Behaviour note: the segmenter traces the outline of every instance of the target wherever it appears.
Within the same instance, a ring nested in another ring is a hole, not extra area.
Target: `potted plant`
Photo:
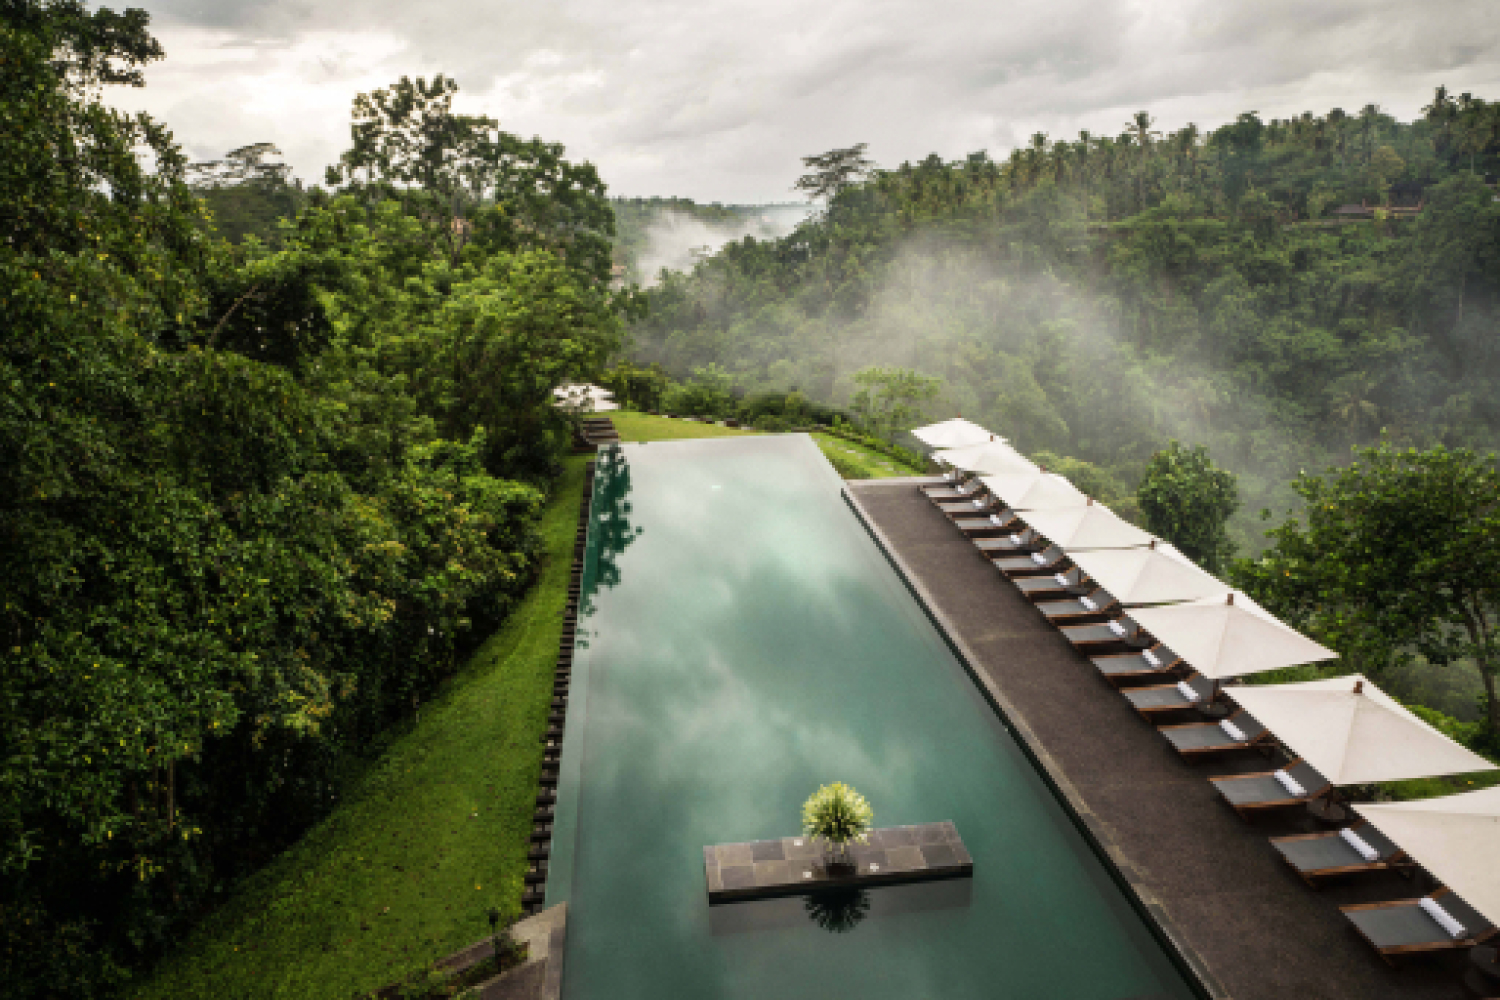
[[[873,819],[873,811],[866,799],[851,787],[840,782],[836,782],[819,788],[803,805],[803,829],[805,834],[823,844],[828,864],[846,864],[850,862],[848,851],[850,843],[866,843]]]

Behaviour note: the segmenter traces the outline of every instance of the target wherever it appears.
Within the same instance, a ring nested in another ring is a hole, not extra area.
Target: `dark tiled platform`
[[[884,828],[870,832],[867,844],[854,845],[849,853],[853,864],[826,866],[823,849],[806,836],[704,847],[705,873],[710,904],[803,894],[823,889],[865,887],[972,876],[973,863],[952,822]]]
[[[1356,936],[1338,910],[1339,904],[1410,898],[1430,890],[1430,882],[1387,873],[1335,881],[1319,892],[1305,886],[1267,843],[1270,836],[1327,829],[1303,812],[1292,811],[1246,823],[1216,796],[1208,777],[1267,768],[1267,759],[1251,751],[1195,763],[1181,760],[1160,736],[912,484],[865,481],[847,484],[852,500],[1032,754],[1138,898],[1215,996],[1237,1000],[1456,1000],[1469,996],[1462,986],[1464,955],[1417,959],[1391,970]]]

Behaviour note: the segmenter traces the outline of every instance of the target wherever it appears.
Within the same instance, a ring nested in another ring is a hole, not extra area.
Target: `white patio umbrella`
[[[1430,726],[1359,674],[1284,685],[1255,685],[1233,688],[1233,699],[1335,786],[1494,770],[1496,766]],[[1382,825],[1381,830],[1399,842],[1393,831]]]
[[[1353,808],[1492,923],[1500,924],[1500,868],[1495,859],[1500,856],[1500,786],[1425,800],[1390,803],[1353,804]]]
[[[999,475],[980,476],[980,480],[989,491],[1007,504],[1012,510],[1025,511],[1088,506],[1089,498],[1063,476],[1034,469],[1032,471]]]
[[[1095,503],[1061,509],[1028,511],[1021,518],[1032,528],[1051,542],[1070,552],[1080,549],[1121,548],[1149,545],[1154,536],[1124,520],[1101,504]]]
[[[1192,601],[1130,610],[1127,616],[1168,647],[1200,673],[1214,680],[1337,658],[1337,654],[1284,625],[1241,592],[1232,591]]]
[[[602,387],[586,384],[568,384],[557,387],[553,391],[555,406],[573,411],[599,412],[619,409],[619,405],[613,402],[613,393]]]
[[[1198,599],[1226,593],[1226,585],[1199,567],[1168,542],[1159,541],[1142,548],[1104,549],[1077,552],[1070,557],[1077,566],[1124,605],[1149,605]]]
[[[959,417],[924,426],[909,432],[920,441],[934,449],[948,449],[961,448],[984,443],[997,441],[1003,443],[1005,439],[978,425]]]
[[[1034,474],[1040,471],[1037,466],[1003,441],[996,440],[962,448],[946,449],[934,452],[932,457],[937,461],[952,468],[984,475],[1023,474]]]

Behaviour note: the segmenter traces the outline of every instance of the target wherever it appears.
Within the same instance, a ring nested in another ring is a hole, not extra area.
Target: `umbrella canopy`
[[[1197,566],[1170,543],[1158,542],[1146,548],[1102,549],[1077,553],[1071,557],[1074,563],[1125,605],[1145,605],[1192,600],[1225,594],[1225,584]]]
[[[1120,548],[1148,545],[1155,536],[1131,524],[1099,503],[1090,503],[1084,506],[1053,510],[1037,510],[1026,513],[1023,518],[1028,525],[1050,541],[1070,552],[1077,549]]]
[[[1011,509],[1021,511],[1040,510],[1088,506],[1089,499],[1063,476],[1046,473],[1033,469],[1032,471],[1002,475],[981,476],[980,480],[990,492],[1006,503]]]
[[[619,409],[618,404],[612,402],[613,392],[593,384],[566,384],[553,389],[554,405],[560,408],[578,411],[606,411]]]
[[[1500,855],[1500,786],[1432,799],[1394,803],[1353,804],[1353,808],[1471,906],[1492,922],[1500,925],[1500,866],[1494,862]]]
[[[1336,658],[1337,654],[1279,622],[1242,593],[1233,591],[1188,602],[1129,610],[1128,616],[1206,677],[1219,679]]]
[[[997,439],[993,442],[987,442],[963,448],[946,449],[934,452],[932,457],[940,463],[959,469],[980,474],[1034,474],[1040,471],[1035,465],[1006,443]]]
[[[1234,700],[1336,786],[1494,770],[1496,766],[1425,723],[1362,676],[1357,674],[1323,680],[1281,685],[1257,685],[1232,689]],[[1382,827],[1395,840],[1394,834]]]
[[[910,433],[920,441],[934,449],[947,449],[962,448],[994,441],[1003,443],[1004,439],[981,427],[963,418],[954,418],[912,430]]]

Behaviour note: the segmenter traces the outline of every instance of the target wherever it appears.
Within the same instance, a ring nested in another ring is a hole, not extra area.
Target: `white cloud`
[[[1274,116],[1375,103],[1406,118],[1416,113],[1437,84],[1500,98],[1500,22],[1488,0],[1322,0],[1055,0],[1047,5],[960,0],[938,5],[910,0],[833,0],[817,6],[786,0],[734,3],[705,0],[501,0],[481,5],[465,0],[354,0],[339,4],[289,0],[196,4],[178,0],[145,0],[169,57],[149,70],[146,91],[120,93],[119,104],[146,109],[167,121],[193,156],[211,157],[248,142],[275,141],[304,178],[316,180],[347,144],[349,104],[355,94],[409,75],[450,74],[462,84],[461,107],[494,115],[510,130],[566,143],[572,155],[595,161],[616,194],[672,194],[725,202],[785,201],[804,155],[865,140],[882,166],[936,152],[949,159],[983,148],[1000,157],[1035,131],[1070,137],[1080,128],[1115,134],[1136,109],[1151,110],[1163,128],[1221,123],[1248,109]]]

